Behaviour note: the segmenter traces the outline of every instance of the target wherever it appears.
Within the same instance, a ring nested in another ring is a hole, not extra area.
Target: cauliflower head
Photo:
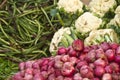
[[[63,27],[59,29],[54,35],[51,41],[49,51],[52,52],[56,51],[58,48],[58,46],[62,39],[64,34],[65,34],[65,33],[69,35],[70,34],[71,34],[70,28],[63,28]]]
[[[108,27],[109,26],[111,25],[120,26],[120,14],[116,14],[114,18],[108,23]]]
[[[117,7],[115,11],[116,14],[120,14],[120,5],[118,6]]]
[[[113,7],[117,5],[117,4],[115,0],[91,0],[91,1],[88,6],[89,6],[91,12],[100,16],[101,17],[102,17],[106,14],[105,13],[109,11],[109,10],[115,8]]]
[[[95,16],[91,13],[90,12],[86,12],[80,16],[75,22],[75,26],[77,31],[84,34],[85,33],[89,32],[93,30],[97,30],[95,29],[99,28],[102,23],[102,19]]]
[[[118,39],[117,35],[113,29],[101,29],[99,30],[95,30],[91,31],[89,35],[85,40],[84,42],[86,46],[89,45],[98,44],[105,41],[110,42],[114,42],[118,43]]]
[[[83,3],[79,0],[59,0],[57,4],[59,9],[62,8],[68,13],[75,13],[76,11],[83,12],[82,7],[83,9]]]

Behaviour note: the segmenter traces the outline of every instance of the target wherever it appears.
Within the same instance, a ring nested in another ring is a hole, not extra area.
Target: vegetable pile
[[[64,47],[60,47],[57,52],[57,55],[46,58],[42,58],[37,60],[32,61],[22,62],[19,65],[19,69],[20,71],[14,75],[13,74],[12,80],[120,80],[120,45],[116,43],[104,42],[98,45],[84,46],[84,44],[82,40],[79,39],[72,41],[72,45],[66,48]]]

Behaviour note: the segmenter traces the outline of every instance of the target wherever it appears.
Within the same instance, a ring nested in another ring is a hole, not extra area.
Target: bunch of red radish
[[[58,49],[57,54],[58,55],[47,58],[42,58],[38,60],[33,61],[21,62],[19,65],[19,67],[20,71],[14,75],[13,74],[12,80],[120,80],[120,45],[115,43],[112,43],[104,42],[98,45],[95,45],[84,47],[84,45],[82,41],[78,39],[73,41],[72,46],[70,46],[67,48],[62,47]]]

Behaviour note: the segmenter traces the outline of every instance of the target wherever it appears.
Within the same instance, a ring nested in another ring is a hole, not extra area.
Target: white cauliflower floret
[[[83,5],[83,3],[79,0],[59,0],[57,4],[58,4],[58,7],[59,9],[62,8],[68,13],[75,13],[77,11],[82,12],[83,10],[82,11]]]
[[[88,5],[91,11],[96,14],[100,16],[101,17],[103,17],[105,13],[109,11],[109,9],[115,8],[113,7],[118,4],[116,2],[115,0],[93,0],[88,4],[90,5]]]
[[[67,33],[65,34],[71,34],[70,28],[63,28],[63,27],[59,29],[54,35],[51,42],[49,50],[51,52],[53,52],[57,50],[59,43],[60,43],[63,36],[63,34]]]
[[[75,26],[78,31],[82,33],[86,33],[96,29],[99,28],[102,23],[102,19],[99,18],[95,16],[91,13],[90,12],[86,12],[80,16],[75,22]]]
[[[115,12],[116,14],[120,14],[120,5],[116,8]]]
[[[89,35],[85,40],[84,42],[86,46],[89,45],[96,44],[100,44],[98,43],[106,41],[109,42],[117,42],[118,44],[118,39],[117,35],[113,29],[102,29],[98,30],[95,30],[91,31]]]
[[[116,14],[114,18],[107,24],[110,25],[120,26],[120,14]]]

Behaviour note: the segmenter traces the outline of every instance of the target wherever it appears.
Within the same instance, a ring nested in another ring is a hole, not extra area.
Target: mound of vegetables
[[[82,40],[78,39],[76,40],[74,40],[70,46],[66,48],[64,47],[59,47],[58,51],[56,56],[52,56],[47,58],[43,58],[36,60],[32,61],[22,62],[19,64],[19,72],[12,76],[12,80],[120,80],[120,45],[116,43],[104,42],[98,45],[84,46],[84,44]]]

